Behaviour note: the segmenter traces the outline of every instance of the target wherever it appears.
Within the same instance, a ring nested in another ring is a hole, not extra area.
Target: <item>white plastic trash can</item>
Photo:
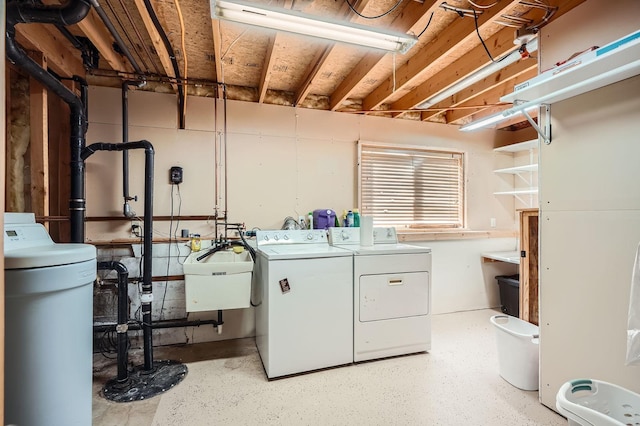
[[[507,382],[520,389],[529,391],[538,390],[539,386],[539,328],[535,325],[512,316],[504,315],[494,315],[490,320],[497,330],[496,336],[498,355],[499,373]]]
[[[616,385],[601,381],[589,379],[579,379],[564,383],[556,395],[556,407],[560,413],[567,417],[569,426],[590,426],[594,425],[601,426],[613,426],[636,425],[640,416],[640,395]]]

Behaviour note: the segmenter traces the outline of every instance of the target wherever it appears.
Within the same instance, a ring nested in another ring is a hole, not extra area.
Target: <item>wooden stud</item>
[[[539,216],[538,209],[525,209],[520,211],[520,250],[525,253],[525,257],[521,257],[520,268],[520,314],[520,318],[537,325],[539,321],[538,296],[538,228]]]
[[[37,216],[49,216],[49,160],[48,156],[49,150],[48,145],[49,141],[48,136],[48,112],[47,89],[40,84],[37,80],[31,77],[29,82],[30,88],[30,148],[31,210]],[[47,69],[47,58],[40,52],[30,52],[30,57],[36,61],[43,69]]]

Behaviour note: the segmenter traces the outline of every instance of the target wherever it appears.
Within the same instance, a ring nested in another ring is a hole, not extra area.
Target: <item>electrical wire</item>
[[[173,224],[174,212],[174,187],[177,185],[173,183],[171,184],[170,209],[169,237],[168,249],[168,253],[167,262],[165,286],[162,299],[161,306],[159,314],[159,318],[162,319],[164,306],[165,301],[169,282],[168,279],[171,260],[172,229]],[[177,223],[176,228],[177,230]]]
[[[510,55],[504,55],[501,59],[497,60],[494,59],[480,34],[479,30],[477,14],[475,10],[474,11],[473,15],[476,33],[482,45],[490,60],[494,63],[498,63],[502,61],[508,57]]]
[[[178,15],[180,23],[181,33],[181,44],[184,64],[183,69],[183,78],[188,81],[188,76],[187,72],[188,68],[188,62],[185,41],[185,27],[182,13],[180,5],[179,0],[174,0],[174,2]],[[186,112],[187,91],[185,91],[184,96],[184,109]]]
[[[434,11],[433,13],[432,11],[429,19],[425,27],[417,36],[417,38],[421,37],[426,31],[430,25],[434,15]]]
[[[479,9],[488,9],[494,6],[498,3],[497,1],[490,5],[481,5],[477,4],[473,1],[472,0],[468,0],[469,4],[470,4],[476,8]]]
[[[389,14],[395,10],[402,2],[404,0],[399,0],[387,11],[379,15],[375,16],[366,16],[357,11],[354,7],[349,1],[350,0],[345,0],[345,2],[349,7],[353,13],[354,13],[360,17],[366,19],[377,19],[385,16]]]

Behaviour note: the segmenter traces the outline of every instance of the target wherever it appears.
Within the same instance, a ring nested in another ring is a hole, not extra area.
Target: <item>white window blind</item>
[[[415,148],[408,148],[371,145],[359,142],[360,204],[361,214],[374,216],[374,224],[413,227],[442,227],[453,228],[462,227],[464,223],[464,179],[463,154],[458,152],[449,152]]]

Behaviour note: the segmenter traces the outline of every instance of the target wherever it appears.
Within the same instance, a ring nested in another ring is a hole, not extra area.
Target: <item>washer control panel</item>
[[[273,230],[257,231],[256,236],[257,245],[260,246],[280,244],[311,244],[328,243],[327,234],[325,230],[317,229],[319,230]]]

